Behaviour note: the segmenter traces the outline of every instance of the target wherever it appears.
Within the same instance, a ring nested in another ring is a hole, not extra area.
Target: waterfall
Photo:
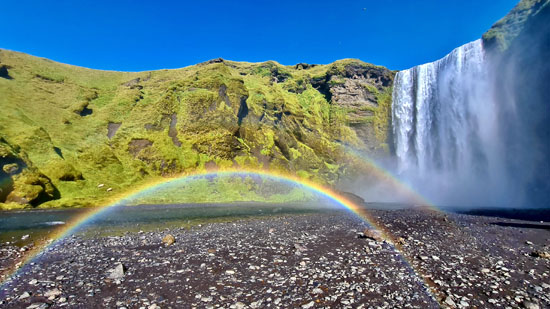
[[[477,40],[457,48],[442,59],[398,72],[394,82],[392,109],[392,121],[398,173],[401,178],[429,199],[439,204],[454,206],[469,206],[478,205],[491,206],[511,201],[512,192],[508,179],[505,157],[503,153],[505,148],[499,121],[499,107],[494,98],[494,89],[481,40]]]

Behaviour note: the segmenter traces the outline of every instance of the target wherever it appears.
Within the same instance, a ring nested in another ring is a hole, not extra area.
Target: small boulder
[[[108,271],[109,275],[108,276],[109,279],[111,279],[115,280],[120,279],[124,277],[125,270],[123,265],[120,263],[113,268]]]
[[[166,245],[164,246],[169,246],[173,244],[174,242],[175,244],[175,237],[173,235],[169,234],[163,237],[162,242]]]
[[[451,297],[447,297],[444,301],[445,304],[451,307],[455,307],[456,305],[456,304],[452,298]]]
[[[550,252],[544,251],[533,251],[531,254],[531,256],[540,258],[549,259],[550,259]]]
[[[61,295],[61,291],[59,289],[55,288],[55,289],[50,290],[44,293],[44,297],[48,298],[51,297],[56,297],[60,295]]]
[[[378,230],[370,229],[366,228],[362,233],[358,233],[357,236],[359,238],[365,238],[373,240],[379,242],[383,241],[382,233]]]
[[[529,309],[538,309],[541,307],[537,304],[532,302],[524,301],[522,304],[524,308]]]

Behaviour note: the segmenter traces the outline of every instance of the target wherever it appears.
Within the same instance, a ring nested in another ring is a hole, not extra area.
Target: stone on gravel
[[[540,308],[538,304],[532,303],[533,302],[524,301],[522,304],[524,308],[529,309],[538,309]]]
[[[118,265],[108,271],[109,274],[108,277],[109,278],[114,280],[123,278],[124,276],[124,267],[123,265],[119,263]]]
[[[53,289],[48,291],[44,293],[44,297],[48,297],[47,298],[54,296],[52,297],[55,297],[61,294],[61,291],[60,290],[56,288],[57,289]]]
[[[452,307],[456,306],[456,304],[451,297],[447,297],[444,301],[444,303]]]
[[[169,234],[163,237],[162,242],[166,245],[164,246],[169,246],[173,244],[174,244],[175,240],[175,237],[173,235]]]
[[[323,290],[319,288],[316,288],[312,290],[312,293],[317,295],[319,294],[323,294]]]
[[[230,308],[241,309],[245,308],[247,306],[244,303],[240,302],[236,302],[236,303],[230,306]]]
[[[548,242],[547,229],[522,228],[518,234],[518,227],[492,224],[496,222],[516,222],[508,219],[456,214],[447,214],[450,224],[440,220],[441,214],[419,210],[388,211],[372,210],[373,217],[388,228],[390,240],[399,235],[407,242],[398,250],[388,242],[369,239],[353,239],[356,232],[365,230],[365,222],[345,213],[305,214],[207,224],[200,227],[143,231],[112,235],[79,233],[51,246],[39,259],[0,288],[0,308],[24,308],[34,303],[50,307],[87,308],[93,305],[105,308],[170,308],[194,307],[199,308],[301,308],[305,306],[324,308],[502,308],[550,308],[549,260],[530,256],[533,250],[549,252],[550,248],[539,245]],[[0,269],[21,259],[18,246],[4,242],[0,246]],[[166,248],[160,240],[167,234],[172,234],[178,243]],[[43,293],[57,288],[62,294],[49,299]],[[522,244],[529,239],[536,245],[527,248]],[[410,267],[425,274],[425,278],[417,276]],[[423,279],[434,283],[428,291]],[[31,297],[19,299],[27,291]],[[112,272],[118,280],[107,278]],[[271,227],[277,232],[267,234]]]
[[[542,251],[533,251],[531,254],[531,256],[540,258],[549,259],[550,259],[550,252]]]
[[[382,233],[378,230],[370,229],[366,228],[362,233],[357,233],[357,237],[360,238],[365,238],[373,240],[379,242],[383,241]]]

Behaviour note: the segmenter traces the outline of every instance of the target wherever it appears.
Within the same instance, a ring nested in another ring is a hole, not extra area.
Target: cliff
[[[550,181],[548,177],[550,173],[550,163],[548,159],[550,148],[550,99],[548,93],[548,81],[550,81],[550,7],[550,0],[523,0],[504,18],[493,26],[484,36],[484,43],[489,51],[489,56],[494,66],[493,71],[496,87],[495,92],[500,104],[508,109],[500,115],[505,123],[514,124],[509,127],[507,134],[512,137],[509,141],[508,161],[515,163],[513,168],[517,177],[524,177],[527,183],[526,194],[525,198],[532,207],[547,207],[550,200]]]
[[[385,68],[350,59],[326,65],[299,64],[295,66],[284,66],[272,61],[261,63],[241,63],[218,59],[180,69],[130,73],[101,71],[67,65],[9,50],[0,50],[0,195],[0,201],[4,208],[40,205],[44,207],[95,205],[115,192],[121,192],[152,179],[203,170],[246,167],[287,172],[325,184],[335,184],[343,176],[347,177],[360,171],[344,147],[353,147],[374,156],[387,154],[390,150],[391,89],[394,73]]]

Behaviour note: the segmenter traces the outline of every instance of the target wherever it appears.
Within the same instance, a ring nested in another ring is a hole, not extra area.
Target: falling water
[[[505,148],[498,119],[499,107],[494,98],[493,86],[481,40],[477,40],[459,47],[440,60],[399,72],[396,77],[393,91],[392,118],[395,146],[398,165],[398,174],[415,188],[437,203],[454,206],[463,205],[471,206],[475,205],[494,206],[512,202],[513,193],[508,180],[507,170],[503,153]]]

